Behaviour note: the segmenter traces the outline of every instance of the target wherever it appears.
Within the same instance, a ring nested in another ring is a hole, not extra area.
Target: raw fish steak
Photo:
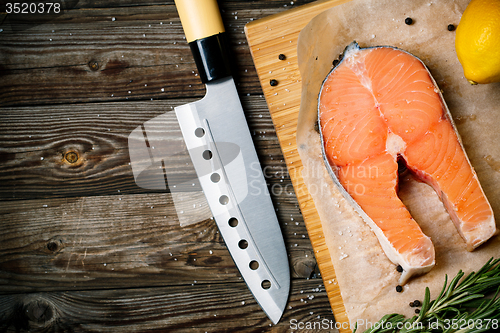
[[[471,251],[485,242],[497,232],[492,209],[481,187],[476,174],[468,159],[447,107],[437,85],[425,65],[419,59],[404,51],[393,47],[360,48],[355,41],[347,47],[341,60],[324,80],[319,97],[318,112],[324,157],[334,180],[376,235],[387,257],[395,264],[403,266],[400,284],[406,283],[411,276],[426,273],[435,265],[435,251],[431,239],[425,235],[398,196],[398,164],[402,163],[420,179],[433,187],[442,201],[465,244],[466,249]]]

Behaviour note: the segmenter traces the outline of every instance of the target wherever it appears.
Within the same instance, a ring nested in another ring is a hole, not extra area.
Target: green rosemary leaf
[[[472,284],[484,273],[489,270],[491,260],[490,258],[476,274],[476,272],[472,272],[470,273],[460,282],[459,287],[468,286]]]
[[[486,264],[477,272],[472,272],[460,283],[459,287],[461,288],[465,287],[466,288],[474,284],[476,284],[472,287],[471,292],[478,290],[482,288],[488,288],[488,286],[482,284],[486,281],[489,281],[493,283],[500,283],[500,271],[498,263],[500,262],[500,259],[493,260],[492,258],[486,262]]]
[[[430,291],[428,287],[426,287],[425,292],[424,300],[422,304],[422,305],[417,321],[421,322],[423,318],[430,307]],[[445,280],[447,279],[446,277]]]
[[[484,298],[485,295],[481,294],[470,294],[472,295],[465,294],[461,294],[456,297],[448,302],[446,302],[446,306],[448,307],[456,305],[462,304],[471,300],[477,299]]]
[[[470,286],[467,290],[472,293],[481,293],[495,290],[495,289],[500,283],[500,277],[485,277],[484,279],[478,280],[476,285],[472,286]]]
[[[443,298],[446,299],[450,298],[450,297],[453,293],[458,283],[463,276],[464,274],[462,270],[460,270],[458,274],[455,277],[450,283],[446,292]]]
[[[472,312],[470,316],[473,318],[473,317],[478,318],[486,318],[496,314],[498,316],[500,316],[500,297],[497,297],[500,292],[500,287],[499,287],[494,295],[491,299],[485,299],[482,304],[479,305],[474,312]]]
[[[462,308],[472,308],[476,309],[480,307],[483,303],[488,302],[488,299],[475,299],[473,300],[464,302],[461,305]]]
[[[443,296],[443,295],[445,292],[447,284],[448,278],[447,273],[445,276],[445,279],[443,287],[438,297],[437,298],[437,299],[441,299]]]

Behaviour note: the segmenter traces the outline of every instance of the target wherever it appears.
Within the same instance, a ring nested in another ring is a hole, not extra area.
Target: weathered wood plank
[[[286,0],[254,0],[250,1],[246,0],[219,0],[218,3],[222,13],[229,11],[248,9],[256,10],[262,13],[265,11],[264,15],[269,15],[307,3],[311,2],[311,0],[298,0],[294,1]],[[100,8],[104,7],[108,8],[117,7],[129,7],[138,6],[137,0],[104,0],[100,1],[90,0],[80,0],[77,2],[74,0],[66,1],[67,3],[76,2],[72,8]],[[153,6],[155,5],[174,4],[174,0],[148,0],[146,1],[141,1],[139,6]]]
[[[239,274],[226,248],[208,209],[202,193],[198,191],[182,206],[174,205],[169,194],[149,194],[98,196],[87,197],[8,201],[0,202],[0,293],[26,292],[56,290],[72,290],[134,287],[185,284],[194,280],[202,282],[239,280]],[[296,204],[287,204],[283,199],[277,210],[285,237],[293,276],[307,278],[315,273],[315,261],[305,227]],[[199,222],[181,228],[177,215],[188,215],[190,220]]]
[[[0,166],[1,197],[14,199],[59,196],[71,196],[105,194],[128,190],[132,192],[138,192],[138,187],[134,183],[127,144],[127,136],[138,126],[170,109],[172,103],[118,103],[67,105],[55,107],[19,108],[4,108],[0,110],[1,119],[0,130],[0,150],[2,158]],[[167,141],[179,150],[184,146],[179,128],[173,112],[169,112],[168,122],[163,125],[170,130],[164,134]],[[188,162],[189,156],[178,156],[178,165]]]
[[[169,194],[85,197],[81,198],[21,201],[0,204],[2,220],[0,252],[1,280],[0,290],[4,292],[15,290],[79,289],[100,288],[111,285],[116,287],[132,285],[153,285],[173,283],[182,283],[182,275],[194,274],[188,278],[202,278],[205,265],[213,272],[234,266],[228,254],[221,257],[218,253],[225,250],[217,230],[210,219],[211,215],[207,207],[200,207],[198,202],[206,203],[201,192],[193,195],[193,200],[186,203],[186,207],[174,207]],[[193,220],[201,222],[185,228],[180,227],[177,217],[176,208],[183,214],[189,214]],[[235,269],[227,276],[236,275]],[[208,247],[215,253],[211,257]],[[188,269],[178,268],[186,264]]]
[[[103,1],[98,3],[92,1],[79,1],[74,8],[47,22],[28,21],[22,26],[14,19],[6,19],[1,26],[3,31],[0,35],[0,75],[0,105],[20,105],[149,99],[202,96],[204,88],[196,74],[196,69],[179,20],[173,1],[140,3],[134,2]],[[261,90],[243,32],[244,25],[253,20],[285,10],[293,6],[287,1],[262,1],[225,1],[220,3],[234,58],[237,79],[242,93],[260,94]],[[294,1],[294,6],[309,2],[309,1]]]
[[[0,35],[0,106],[107,101],[138,100],[144,99],[200,97],[204,94],[204,87],[200,81],[174,5],[170,2],[164,5],[104,7],[76,7],[42,24],[27,23],[24,27],[19,27],[7,20]],[[256,2],[249,8],[247,3],[222,2],[223,16],[229,36],[239,88],[242,93],[260,94],[261,90],[243,32],[244,25],[252,20],[286,9],[286,7],[264,12]],[[91,6],[94,2],[85,4]]]
[[[0,198],[4,200],[102,195],[148,192],[152,191],[138,187],[134,180],[129,154],[128,137],[134,129],[146,122],[155,122],[156,117],[166,114],[161,123],[152,126],[165,129],[162,139],[173,154],[166,164],[167,172],[179,182],[191,180],[195,177],[193,168],[187,169],[184,165],[191,163],[172,107],[194,101],[193,99],[138,102],[92,103],[29,107],[5,107],[0,109]],[[247,113],[247,118],[269,182],[280,181],[271,170],[286,175],[286,168],[265,101],[261,96],[242,96],[242,102]]]
[[[300,324],[305,329],[308,322],[317,331],[328,329],[327,332],[337,332],[334,319],[330,309],[324,304],[328,302],[326,293],[319,279],[293,280],[291,295],[283,316],[278,325],[272,325],[252,296],[243,282],[202,284],[198,283],[168,287],[129,289],[114,289],[98,291],[81,291],[23,294],[0,296],[0,331],[11,332],[22,329],[32,332],[51,331],[69,331],[172,332],[293,332]],[[299,330],[304,333],[313,330]]]
[[[67,103],[90,101],[137,99],[202,95],[203,87],[192,71],[192,62],[174,6],[157,7],[127,7],[71,10],[50,22],[21,31],[10,31],[6,29],[1,35],[2,79],[0,105],[13,105]],[[170,25],[170,21],[178,23]]]

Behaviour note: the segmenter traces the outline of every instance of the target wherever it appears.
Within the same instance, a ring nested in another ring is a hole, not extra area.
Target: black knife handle
[[[228,49],[228,45],[225,36],[225,31],[217,2],[216,0],[175,0],[176,5],[186,37],[194,57],[202,82],[205,83],[231,75],[231,68]]]
[[[195,40],[189,43],[202,83],[205,83],[232,75],[231,74],[231,60],[229,57],[228,45],[225,37],[226,33],[224,32],[219,34],[200,39]]]

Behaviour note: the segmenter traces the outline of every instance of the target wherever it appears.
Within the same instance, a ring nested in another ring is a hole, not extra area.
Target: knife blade
[[[206,86],[206,96],[199,101],[176,107],[175,112],[187,147],[202,188],[219,230],[234,261],[252,294],[269,318],[276,324],[282,316],[288,297],[290,285],[290,275],[287,255],[283,237],[254,145],[231,71],[230,61],[223,23],[216,0],[175,0],[180,19],[202,81]]]

